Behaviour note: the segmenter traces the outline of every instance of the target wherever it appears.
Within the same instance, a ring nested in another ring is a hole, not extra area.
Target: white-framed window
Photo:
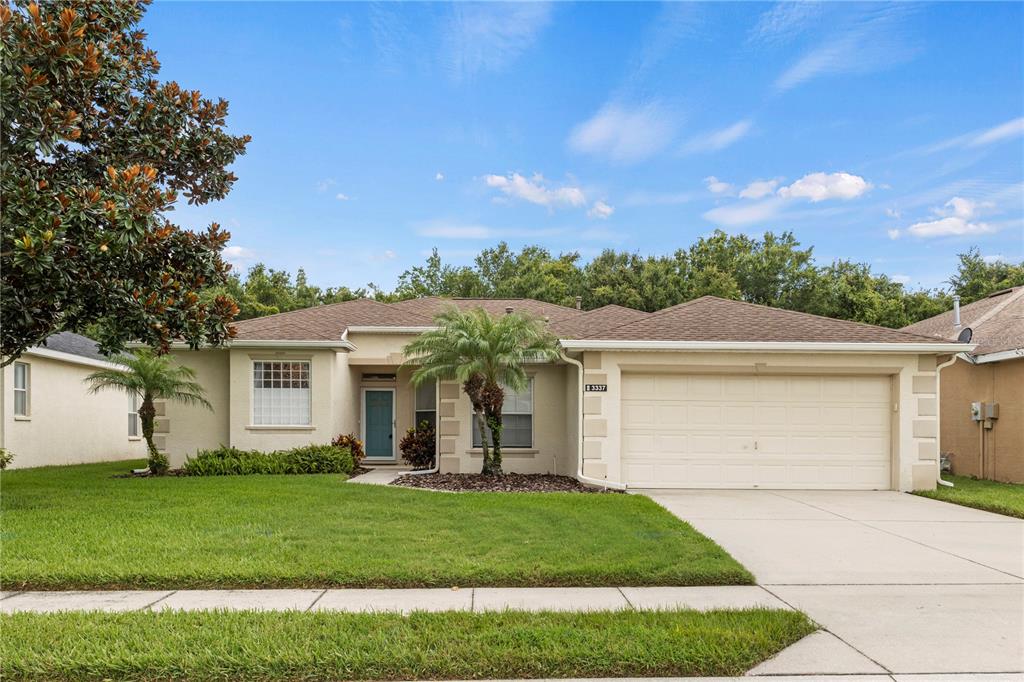
[[[415,409],[414,425],[418,427],[421,422],[425,421],[429,423],[432,427],[436,427],[436,381],[426,381],[418,386],[415,391]]]
[[[130,401],[128,417],[128,436],[131,438],[136,438],[140,436],[140,427],[138,411],[141,400],[137,393],[130,394]]]
[[[311,421],[310,361],[253,361],[253,398],[252,421],[253,425],[308,426]]]
[[[31,379],[30,374],[30,364],[22,362],[15,362],[13,366],[14,378],[14,415],[26,417],[30,415],[30,383]]]
[[[502,410],[502,447],[515,448],[532,448],[533,424],[533,378],[522,392],[515,392],[504,386],[505,393],[504,404]],[[474,421],[472,430],[473,436],[473,447],[478,448],[482,446],[479,430]]]

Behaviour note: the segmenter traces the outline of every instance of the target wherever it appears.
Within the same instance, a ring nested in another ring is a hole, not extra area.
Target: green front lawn
[[[85,679],[151,680],[411,680],[594,677],[650,677],[739,675],[816,629],[800,612],[752,610],[699,613],[694,611],[563,613],[470,613],[466,612],[416,613],[410,615],[277,612],[212,612],[15,614],[1,617],[3,674],[8,679],[80,680]]]
[[[942,486],[933,491],[919,491],[914,494],[1018,518],[1024,518],[1024,484],[1017,484],[975,479],[963,476],[948,475],[943,477],[954,484],[953,488]]]
[[[111,478],[137,463],[114,463],[8,471],[0,477],[1,543],[0,582],[4,589],[157,588],[671,585],[750,584],[754,578],[720,547],[645,497],[613,494],[563,494],[441,493],[399,488],[347,484],[340,475],[131,478]]]

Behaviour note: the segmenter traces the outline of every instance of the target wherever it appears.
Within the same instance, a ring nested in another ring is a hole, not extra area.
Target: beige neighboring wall
[[[986,469],[982,477],[1017,483],[1024,482],[1024,358],[975,365],[961,359],[941,371],[941,421],[940,448],[951,460],[953,474],[972,476],[982,476],[979,464],[982,441],[986,451]],[[998,402],[1000,412],[998,420],[992,420],[992,429],[984,429],[982,423],[971,419],[971,402]]]
[[[910,354],[701,352],[588,351],[583,354],[584,380],[586,384],[607,384],[607,392],[584,394],[584,476],[622,483],[621,440],[621,385],[623,372],[731,373],[824,374],[866,374],[891,376],[894,414],[892,419],[893,488],[899,490],[934,489],[937,470],[937,420],[934,409],[928,407],[935,402],[935,356]]]
[[[574,473],[576,458],[576,446],[569,447],[566,430],[568,417],[566,399],[568,389],[566,383],[571,382],[574,390],[576,385],[575,373],[565,365],[528,365],[525,370],[534,378],[533,417],[533,448],[502,448],[503,467],[506,472],[525,473]],[[472,418],[472,407],[457,381],[441,382],[440,391],[438,428],[441,471],[448,473],[479,473],[482,465],[482,456],[477,449],[472,448],[471,429],[476,428]]]
[[[34,355],[27,351],[18,361],[30,366],[30,408],[28,417],[15,417],[14,412],[13,385],[13,364],[3,368],[3,412],[1,445],[16,455],[10,468],[22,468],[144,458],[146,454],[144,441],[128,436],[130,399],[126,394],[111,390],[89,395],[83,379],[100,367]]]
[[[230,444],[229,419],[231,408],[228,389],[229,371],[229,350],[219,349],[174,350],[169,354],[174,362],[192,368],[197,374],[196,380],[202,385],[207,399],[213,407],[212,411],[199,406],[192,406],[176,403],[158,402],[154,439],[158,448],[166,453],[173,468],[181,466],[187,457],[194,455],[197,451]]]

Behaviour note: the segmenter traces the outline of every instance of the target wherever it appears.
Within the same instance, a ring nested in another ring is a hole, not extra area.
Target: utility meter
[[[980,421],[984,418],[983,415],[983,403],[979,401],[971,402],[971,419],[974,421]]]

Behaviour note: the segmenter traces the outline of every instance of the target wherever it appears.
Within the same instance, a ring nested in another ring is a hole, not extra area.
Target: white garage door
[[[890,381],[888,377],[622,374],[622,463],[625,482],[636,487],[807,489],[890,489]]]

